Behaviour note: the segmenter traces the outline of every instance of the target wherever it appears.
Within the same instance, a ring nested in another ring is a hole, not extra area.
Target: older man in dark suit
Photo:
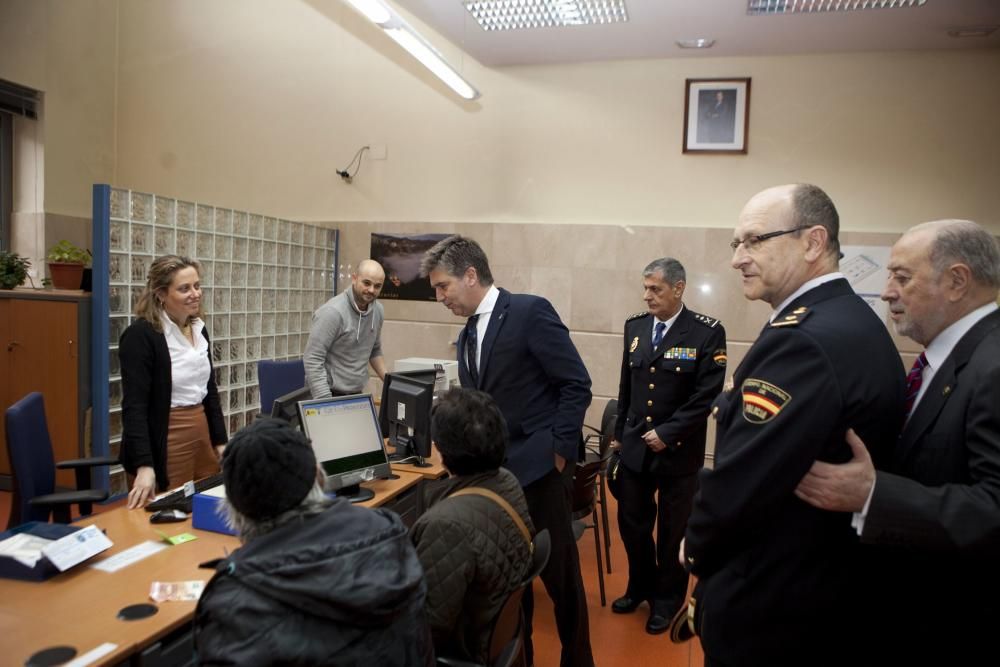
[[[817,186],[801,184],[771,188],[753,196],[741,212],[734,236],[732,266],[740,272],[745,297],[770,303],[774,312],[734,374],[734,387],[716,400],[717,439],[714,469],[702,472],[683,548],[689,570],[700,578],[694,593],[694,623],[706,653],[706,665],[849,665],[852,654],[853,611],[860,604],[859,547],[848,516],[819,511],[795,497],[795,487],[816,459],[841,463],[851,458],[843,435],[853,425],[877,448],[892,447],[902,418],[903,368],[886,328],[838,270],[839,217],[831,199]]]
[[[980,660],[992,650],[1000,623],[1000,381],[1000,313],[996,302],[1000,288],[1000,251],[993,236],[971,221],[946,220],[919,225],[906,232],[892,248],[888,283],[881,297],[888,302],[896,331],[925,347],[907,378],[907,420],[892,456],[885,465],[873,464],[860,439],[852,435],[848,440],[855,454],[851,462],[839,465],[817,462],[798,486],[798,496],[819,508],[852,513],[861,542],[888,546],[885,575],[892,607],[878,622],[898,631],[893,637],[900,661],[908,650],[922,665],[945,657],[945,661]]]
[[[457,342],[461,386],[475,388],[490,394],[500,407],[510,433],[505,467],[515,474],[523,488],[531,517],[537,531],[548,529],[552,540],[551,558],[541,578],[553,602],[562,649],[561,665],[587,667],[593,664],[586,602],[580,570],[579,557],[571,525],[570,500],[572,473],[579,449],[583,419],[591,398],[591,380],[564,324],[548,301],[538,296],[511,293],[495,286],[485,252],[476,241],[456,235],[439,242],[425,254],[420,271],[429,278],[437,298],[455,314],[469,319]],[[530,633],[533,604],[529,589],[525,596],[528,664],[532,664]]]

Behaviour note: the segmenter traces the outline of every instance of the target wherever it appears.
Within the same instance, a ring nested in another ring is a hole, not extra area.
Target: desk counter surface
[[[214,571],[197,567],[201,563],[223,557],[240,546],[237,538],[222,534],[192,529],[190,520],[166,524],[150,524],[148,512],[121,507],[80,521],[81,526],[93,524],[105,531],[114,546],[89,561],[41,583],[0,579],[0,655],[5,664],[24,664],[31,655],[43,649],[58,646],[72,646],[80,656],[107,642],[116,645],[116,649],[93,664],[116,664],[192,620],[197,602],[165,602],[157,605],[158,613],[143,619],[125,622],[116,618],[120,609],[133,604],[150,603],[149,590],[153,581],[169,582],[210,579]],[[157,530],[171,536],[187,532],[197,535],[196,540],[169,547],[113,573],[93,569],[89,565],[148,541],[161,541]],[[422,480],[419,475],[399,471],[400,479],[380,480],[364,484],[376,491],[376,498],[361,504],[371,508],[385,503]]]

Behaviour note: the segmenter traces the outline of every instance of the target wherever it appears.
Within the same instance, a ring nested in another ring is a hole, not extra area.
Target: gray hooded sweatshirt
[[[359,310],[354,299],[353,290],[349,287],[345,291],[331,299],[314,313],[311,330],[303,355],[306,380],[313,398],[329,398],[333,392],[340,394],[361,393],[367,385],[369,360],[382,355],[380,337],[384,316],[383,304],[376,300],[363,312]]]

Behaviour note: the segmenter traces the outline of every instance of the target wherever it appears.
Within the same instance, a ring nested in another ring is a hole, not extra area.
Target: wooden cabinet
[[[52,291],[0,290],[0,407],[5,409],[31,391],[40,391],[44,397],[48,427],[56,461],[84,456],[84,431],[86,411],[90,406],[90,326],[91,308],[90,295],[77,291]],[[0,487],[10,488],[10,469],[5,433],[0,428]],[[74,487],[74,474],[71,470],[57,472],[57,486]]]

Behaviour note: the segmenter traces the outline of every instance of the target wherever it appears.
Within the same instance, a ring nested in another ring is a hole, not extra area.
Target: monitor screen
[[[391,472],[371,395],[363,394],[302,401],[298,404],[303,431],[310,438],[316,457],[326,476],[325,488],[356,502],[374,497],[370,490],[357,487],[360,482],[389,476]]]
[[[278,397],[274,400],[271,412],[271,417],[282,419],[297,428],[301,428],[298,407],[298,402],[312,398],[309,387],[303,387]]]
[[[433,370],[430,377],[421,377],[402,373],[386,374],[386,388],[383,393],[382,416],[387,428],[387,436],[395,449],[392,460],[408,463],[421,467],[430,466],[423,460],[430,457],[431,453],[430,415],[433,402],[434,383]]]

